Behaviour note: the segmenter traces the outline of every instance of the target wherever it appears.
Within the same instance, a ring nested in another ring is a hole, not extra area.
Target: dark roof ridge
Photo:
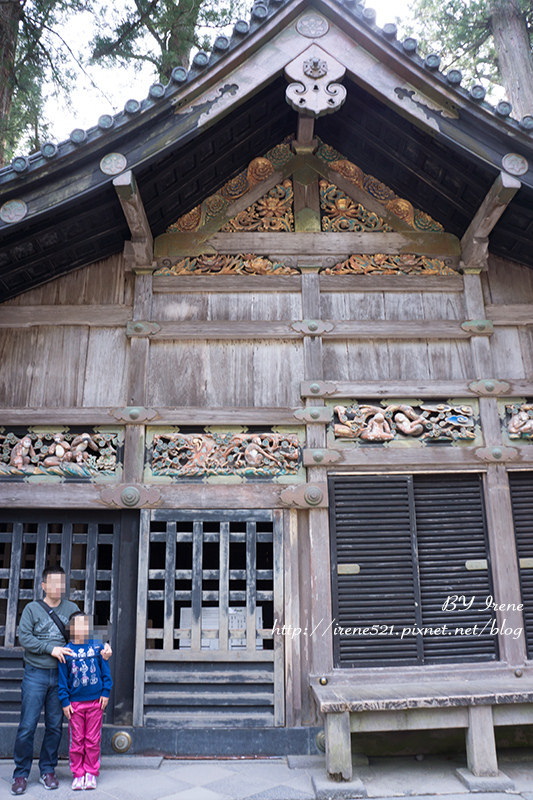
[[[179,102],[179,93],[187,86],[201,85],[196,80],[205,76],[212,67],[240,47],[242,42],[283,9],[293,4],[293,0],[256,0],[251,10],[249,21],[240,20],[235,23],[231,38],[224,35],[216,37],[211,54],[201,51],[195,55],[188,71],[181,67],[176,67],[168,84],[155,83],[150,87],[148,96],[141,101],[127,100],[124,109],[114,115],[102,114],[97,124],[85,130],[81,128],[74,129],[69,138],[59,143],[45,142],[39,151],[26,155],[16,156],[11,163],[0,169],[0,184],[10,189],[16,187],[16,179],[34,172],[50,162],[76,153],[81,156],[87,144],[95,144],[96,148],[107,143],[109,134],[128,130],[128,123],[139,114],[153,112],[150,116],[157,116],[160,109],[160,101],[165,98],[175,104]],[[308,0],[308,5],[313,8],[323,4],[337,7],[348,11],[367,28],[387,42],[390,48],[407,59],[412,64],[429,73],[447,89],[453,91],[473,108],[482,108],[498,122],[502,122],[514,132],[531,136],[533,132],[533,116],[529,115],[518,121],[510,116],[512,109],[510,102],[502,101],[495,107],[485,101],[485,89],[479,83],[468,90],[461,87],[462,74],[454,68],[446,73],[440,71],[440,56],[433,53],[422,59],[417,52],[417,41],[412,37],[408,37],[401,42],[397,40],[397,26],[393,23],[387,23],[381,28],[375,24],[376,12],[371,8],[363,7],[363,0]],[[295,5],[298,14],[303,9]]]

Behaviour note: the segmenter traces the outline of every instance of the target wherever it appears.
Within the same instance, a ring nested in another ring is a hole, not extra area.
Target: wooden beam
[[[113,184],[126,218],[130,231],[136,266],[143,267],[151,267],[153,258],[153,238],[142,200],[132,170],[127,170],[113,179]]]
[[[459,381],[411,381],[391,380],[386,382],[382,381],[341,381],[317,383],[316,381],[304,382],[302,386],[302,396],[309,397],[325,397],[329,399],[344,398],[364,399],[379,398],[444,398],[478,397],[481,393],[470,388],[471,381],[467,380]],[[526,396],[533,393],[533,381],[510,379],[506,388],[497,387],[494,392],[495,396]],[[313,392],[312,388],[315,383],[320,388],[318,393]]]
[[[533,326],[533,304],[494,305],[486,305],[486,312],[495,325],[508,326]]]
[[[0,317],[0,328],[17,328],[21,327],[79,325],[95,327],[121,327],[132,317],[132,307],[124,305],[59,305],[2,306]]]
[[[463,276],[457,273],[456,275],[439,276],[435,275],[414,275],[400,274],[396,275],[362,274],[332,275],[320,274],[320,287],[322,292],[384,292],[388,293],[395,292],[451,292],[458,293],[463,291]]]
[[[366,254],[378,253],[391,254],[412,254],[438,257],[459,258],[461,251],[459,240],[452,234],[411,230],[399,233],[345,232],[306,232],[302,233],[276,232],[243,232],[215,233],[204,242],[195,242],[191,235],[176,233],[168,233],[157,236],[155,258],[164,258],[200,254],[206,252],[218,252],[226,254],[253,253],[267,255],[286,256],[333,255],[342,260],[355,253]]]
[[[475,215],[461,240],[463,266],[468,269],[481,269],[485,267],[488,253],[488,238],[495,225],[518,190],[521,186],[521,182],[516,178],[503,171],[499,174]]]
[[[179,322],[155,321],[156,329],[152,334],[135,333],[134,326],[130,329],[130,335],[134,338],[138,335],[155,341],[168,340],[265,340],[302,338],[306,334],[294,328],[291,321],[275,320],[271,321],[259,320],[195,320]],[[419,320],[415,321],[399,320],[337,320],[324,322],[325,330],[317,332],[326,339],[421,339],[425,340],[444,339],[462,339],[471,337],[475,332],[462,329],[460,321],[448,320]],[[490,328],[484,334],[489,335]]]
[[[271,293],[290,292],[299,293],[301,289],[301,275],[297,274],[289,275],[277,275],[215,274],[211,275],[199,274],[186,275],[154,276],[153,281],[153,290],[154,294],[171,293],[237,293]]]

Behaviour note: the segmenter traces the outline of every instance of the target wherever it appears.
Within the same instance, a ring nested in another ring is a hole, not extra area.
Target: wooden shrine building
[[[10,755],[16,724],[22,659],[15,631],[22,606],[36,594],[44,565],[59,562],[69,571],[69,592],[111,637],[115,685],[105,727],[104,748],[177,755],[315,753],[324,727],[328,773],[348,781],[352,776],[351,748],[369,755],[456,741],[466,754],[463,780],[472,787],[479,777],[509,787],[497,764],[495,742],[531,740],[533,702],[533,116],[514,121],[509,104],[488,105],[481,86],[464,89],[459,71],[440,72],[438,55],[419,58],[413,38],[398,42],[394,24],[378,29],[372,12],[352,0],[265,0],[255,3],[249,22],[237,22],[231,38],[217,37],[212,54],[197,53],[189,72],[178,66],[169,85],[155,84],[144,101],[129,100],[122,111],[12,164],[0,170],[0,704],[2,754]]]

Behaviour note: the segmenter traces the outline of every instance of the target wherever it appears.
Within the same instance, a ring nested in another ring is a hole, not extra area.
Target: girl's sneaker
[[[84,776],[79,776],[81,777],[74,777],[72,784],[72,790],[76,791],[77,790],[83,790],[85,787],[85,780]]]
[[[84,786],[85,790],[96,789],[96,776],[88,773],[86,773],[85,778],[85,782]]]

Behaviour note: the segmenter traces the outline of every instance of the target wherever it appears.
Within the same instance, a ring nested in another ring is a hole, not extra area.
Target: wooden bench
[[[467,680],[429,682],[385,684],[341,680],[334,676],[321,686],[319,678],[311,678],[311,689],[320,711],[325,717],[326,767],[329,778],[339,781],[351,781],[353,774],[351,748],[351,733],[449,728],[465,728],[468,774],[459,776],[467,783],[468,775],[490,777],[499,776],[494,733],[494,725],[532,724],[533,718],[533,681],[531,677],[497,679]]]

